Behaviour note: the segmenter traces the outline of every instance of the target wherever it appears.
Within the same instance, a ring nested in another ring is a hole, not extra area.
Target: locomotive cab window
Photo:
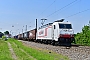
[[[54,24],[54,29],[56,29],[56,26]]]
[[[59,24],[59,28],[62,29],[72,29],[72,28],[71,24]]]

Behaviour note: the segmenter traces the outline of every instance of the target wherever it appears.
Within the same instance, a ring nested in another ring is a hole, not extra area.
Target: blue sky
[[[48,20],[44,23],[49,23],[54,21],[60,19],[64,18],[66,22],[67,21],[68,21],[72,23],[73,27],[75,33],[80,32],[83,26],[88,24],[90,19],[90,10],[86,10],[89,9],[90,9],[90,0],[0,0],[0,31],[4,32],[5,31],[7,30],[13,32],[14,35],[20,33],[18,32],[22,33],[22,30],[23,28],[25,32],[25,25],[29,26],[27,28],[27,30],[31,30],[31,29],[35,28],[35,19],[38,19],[38,26],[42,25],[41,24],[41,18],[45,18]],[[70,4],[71,2],[75,2],[71,4]],[[76,15],[72,15],[74,14],[76,14]],[[83,12],[81,13],[78,12]],[[80,13],[78,14],[75,13]],[[13,25],[14,27],[11,26]]]

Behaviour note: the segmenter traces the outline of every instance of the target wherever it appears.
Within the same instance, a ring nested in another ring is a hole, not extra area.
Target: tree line
[[[87,25],[86,25],[81,29],[83,30],[79,33],[75,34],[75,38],[76,44],[86,45],[90,45],[90,27]]]
[[[9,31],[5,31],[4,33],[0,32],[0,38],[5,35],[9,35]]]

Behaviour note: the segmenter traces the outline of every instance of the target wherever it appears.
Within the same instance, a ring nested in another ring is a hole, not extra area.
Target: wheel
[[[35,40],[35,43],[37,43],[37,40]]]
[[[71,43],[66,43],[66,47],[71,47]]]
[[[42,41],[43,41],[41,38],[40,42],[42,45]]]
[[[46,44],[48,45],[48,40],[46,40]]]
[[[52,40],[51,44],[54,46],[55,44],[55,40]]]

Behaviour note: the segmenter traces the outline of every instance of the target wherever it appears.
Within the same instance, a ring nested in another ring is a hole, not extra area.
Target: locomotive
[[[29,31],[22,34],[20,34],[18,35],[18,39],[29,40],[31,40],[37,42],[49,44],[55,45],[56,44],[62,45],[71,46],[71,44],[74,40],[75,42],[74,35],[74,31],[72,27],[72,24],[69,22],[62,22],[65,20],[61,19],[63,20],[59,20],[52,22],[54,23],[49,23],[38,28],[39,29],[34,29]],[[35,32],[36,31],[38,32]]]
[[[52,23],[47,24],[40,27],[37,31],[37,35],[36,40],[42,43],[43,42],[47,43],[46,44],[50,43],[54,45],[55,45],[55,43],[62,45],[63,44],[64,45],[68,45],[69,47],[74,40],[74,30],[72,28],[72,24],[69,22],[62,22],[65,20],[57,20],[59,21],[55,21]]]

